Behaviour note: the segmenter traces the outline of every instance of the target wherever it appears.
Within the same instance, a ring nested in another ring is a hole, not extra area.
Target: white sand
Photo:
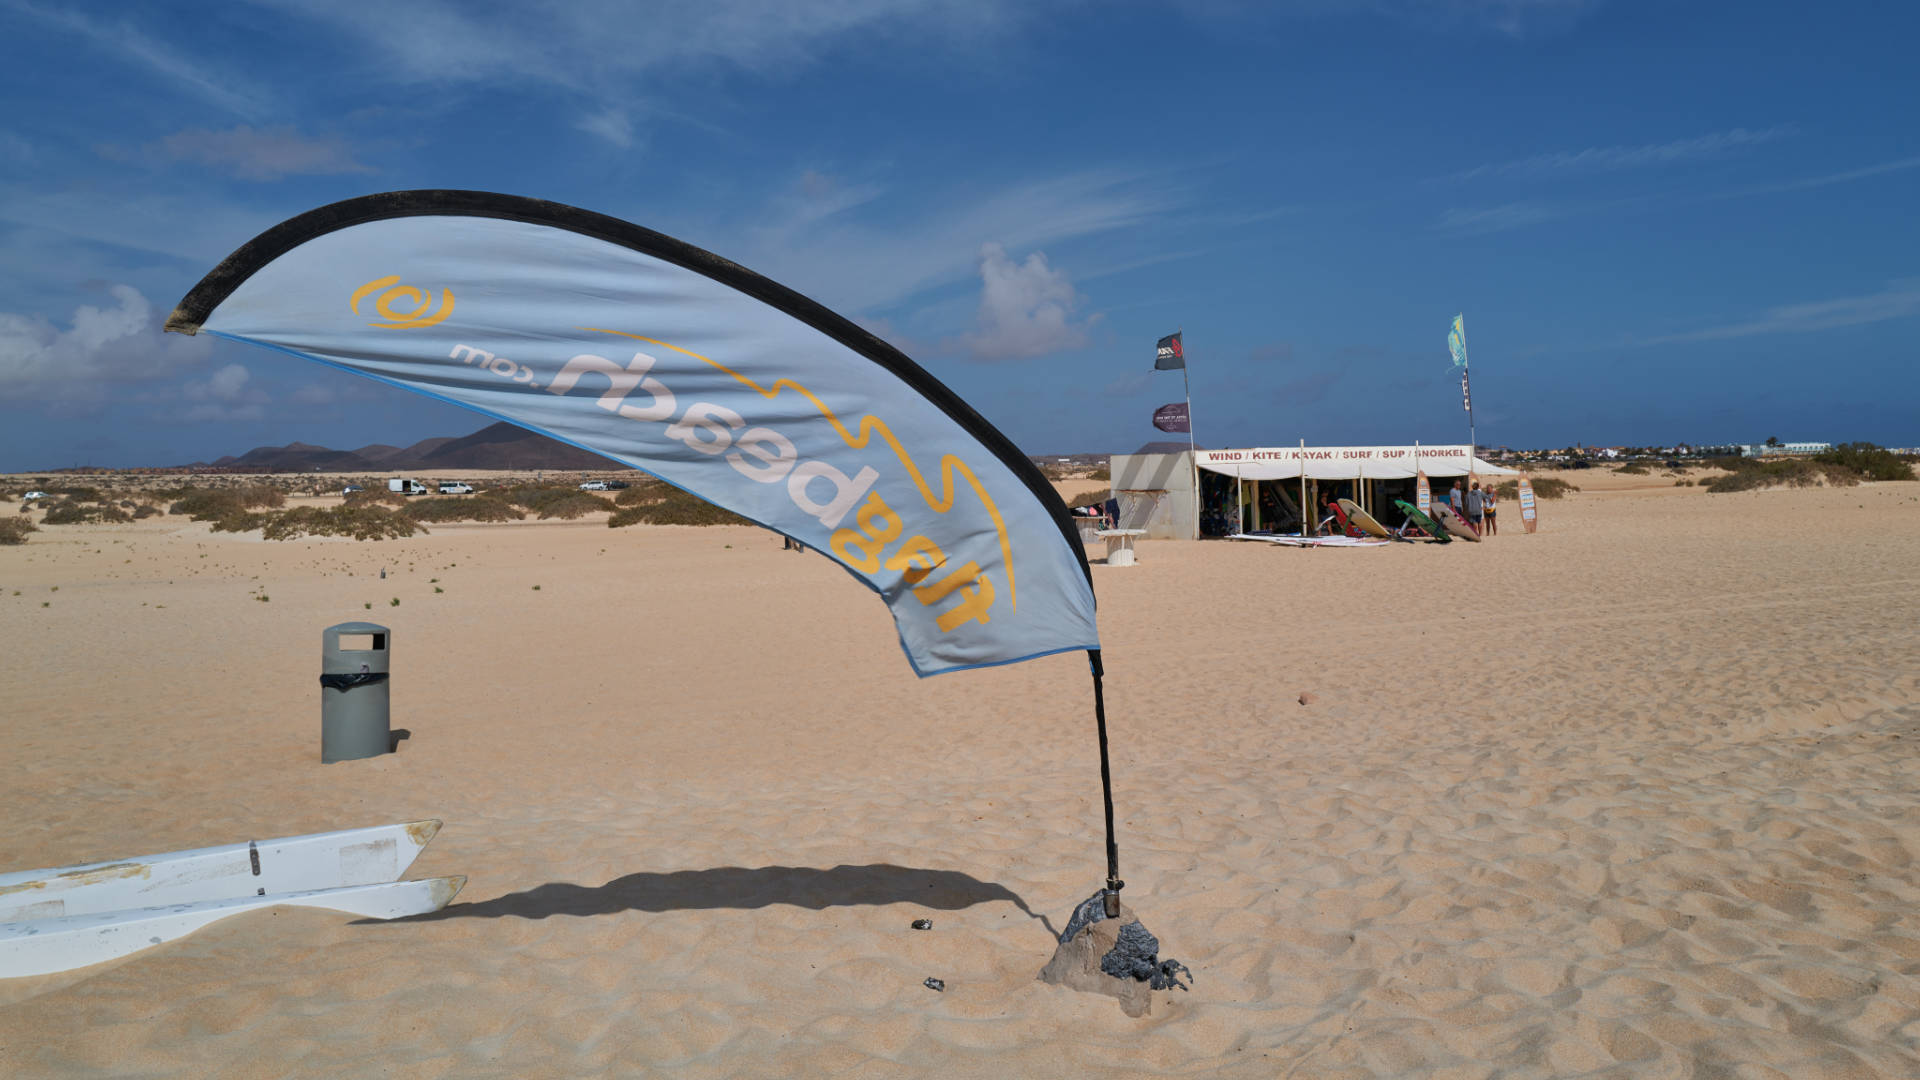
[[[1126,899],[1196,977],[1192,994],[1157,993],[1150,1018],[1033,981],[1067,912],[1102,881],[1099,787],[1085,659],[1071,656],[916,681],[881,606],[836,567],[754,529],[608,529],[598,523],[443,526],[409,541],[264,543],[165,518],[114,527],[51,527],[0,553],[0,639],[7,651],[0,868],[19,869],[428,816],[447,824],[412,872],[471,876],[446,918],[384,925],[291,908],[230,919],[180,942],[76,973],[0,983],[0,1076],[982,1076],[1121,1075],[1539,1077],[1908,1077],[1920,1075],[1920,628],[1920,483],[1729,495],[1571,475],[1590,491],[1543,507],[1544,531],[1525,537],[1510,499],[1501,536],[1479,545],[1314,551],[1231,544],[1142,543],[1136,569],[1098,567]],[[395,628],[394,725],[412,732],[396,756],[319,765],[318,646],[324,625],[367,617]]]

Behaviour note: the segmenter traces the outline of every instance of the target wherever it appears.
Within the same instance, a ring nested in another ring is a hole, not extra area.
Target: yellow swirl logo
[[[454,309],[454,299],[450,290],[442,289],[439,307],[434,310],[431,292],[400,284],[399,276],[388,276],[369,281],[352,294],[350,308],[359,315],[361,302],[374,294],[379,293],[373,304],[373,311],[387,321],[370,323],[378,328],[418,328],[434,326],[446,320]],[[395,311],[395,303],[411,305],[411,311]]]

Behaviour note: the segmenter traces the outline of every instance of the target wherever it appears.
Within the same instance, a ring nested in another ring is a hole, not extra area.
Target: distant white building
[[[1822,453],[1832,449],[1832,444],[1825,442],[1788,442],[1770,446],[1765,444],[1740,445],[1739,449],[1742,457],[1756,457],[1772,455],[1812,455]]]

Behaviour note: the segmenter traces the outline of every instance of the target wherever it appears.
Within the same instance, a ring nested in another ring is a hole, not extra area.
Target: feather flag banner
[[[518,424],[654,475],[826,554],[884,599],[913,670],[924,675],[1099,647],[1091,582],[1080,540],[1055,492],[1025,455],[967,404],[899,351],[808,298],[697,247],[614,218],[541,200],[471,191],[408,191],[351,199],[287,220],[245,245],[189,292],[166,326],[171,331],[211,334],[343,369]]]

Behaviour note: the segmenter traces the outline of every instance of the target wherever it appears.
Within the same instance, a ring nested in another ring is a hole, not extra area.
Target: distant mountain
[[[391,468],[426,469],[508,469],[603,470],[623,467],[610,460],[505,422],[498,422],[463,438],[450,440],[428,440],[404,451],[405,464],[389,464]],[[443,443],[415,456],[428,443],[437,441]]]
[[[268,472],[309,471],[345,472],[371,469],[376,465],[354,452],[334,450],[320,446],[296,442],[283,447],[257,447],[238,457],[224,457],[213,462],[214,466],[240,471]]]
[[[608,470],[622,467],[612,461],[505,422],[498,422],[464,437],[433,437],[404,448],[375,443],[350,452],[297,442],[281,447],[258,447],[239,456],[224,456],[206,465],[233,472],[375,472],[417,470]]]

